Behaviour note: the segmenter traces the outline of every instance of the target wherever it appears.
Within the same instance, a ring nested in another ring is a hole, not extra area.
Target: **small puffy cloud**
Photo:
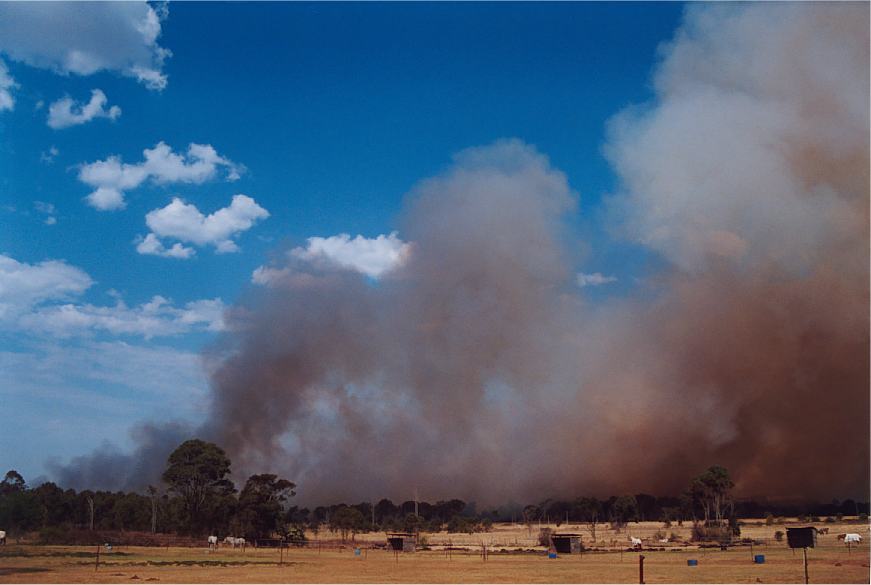
[[[40,162],[47,164],[52,164],[59,153],[59,151],[56,146],[52,145],[48,150],[40,153]]]
[[[21,318],[18,324],[32,333],[36,332],[49,334],[55,337],[67,337],[100,330],[115,335],[137,335],[147,338],[176,335],[196,330],[220,331],[225,327],[223,317],[225,307],[221,299],[207,299],[190,302],[182,307],[175,307],[164,297],[154,296],[151,300],[138,306],[129,307],[120,299],[115,306],[97,306],[89,304],[66,304],[41,307]]]
[[[153,148],[143,150],[144,161],[134,164],[124,163],[119,156],[111,156],[106,159],[82,165],[79,171],[79,180],[96,189],[85,198],[91,206],[99,210],[113,210],[125,207],[124,192],[136,188],[149,179],[158,184],[181,183],[200,184],[217,176],[220,168],[226,170],[226,180],[235,181],[240,177],[241,168],[227,158],[220,156],[211,145],[190,144],[186,154],[175,153],[168,145],[161,141]]]
[[[4,61],[0,58],[0,111],[9,110],[13,110],[15,101],[10,91],[15,88],[17,85],[9,73],[8,69]]]
[[[410,245],[399,238],[395,231],[386,236],[382,234],[374,238],[368,238],[358,235],[352,239],[348,233],[327,237],[308,237],[306,246],[294,248],[290,253],[293,257],[312,262],[322,263],[356,271],[373,278],[378,278],[402,264],[408,256]]]
[[[214,246],[217,253],[227,253],[236,252],[238,248],[233,238],[252,227],[257,221],[269,217],[268,211],[256,203],[254,199],[245,195],[239,194],[233,196],[230,205],[206,216],[195,206],[175,197],[166,207],[153,210],[146,215],[146,223],[151,231],[137,246],[139,253],[158,253],[152,250],[166,250],[158,238],[169,238],[201,246],[209,245]]]
[[[45,215],[44,222],[47,225],[54,225],[58,222],[55,216],[56,212],[55,206],[51,203],[39,201],[34,201],[34,209],[39,213]]]
[[[613,276],[606,276],[598,272],[593,273],[579,273],[577,276],[577,283],[579,287],[598,286],[615,282],[619,279]]]
[[[150,233],[145,237],[136,241],[136,249],[139,254],[148,255],[154,255],[182,259],[186,259],[192,257],[195,253],[194,249],[178,243],[173,244],[170,248],[166,248],[154,233]]]
[[[162,72],[164,61],[171,53],[158,44],[162,21],[167,15],[167,8],[153,6],[145,2],[89,2],[85,3],[3,2],[0,6],[0,51],[10,59],[35,67],[49,69],[60,74],[90,75],[100,71],[113,71],[135,79],[150,89],[161,90],[167,85],[167,76]],[[3,99],[3,93],[0,89],[0,103]]]
[[[30,310],[33,306],[45,301],[66,299],[80,294],[92,286],[93,282],[89,275],[78,268],[59,260],[49,260],[34,264],[20,262],[6,255],[0,255],[0,321],[13,317]]]
[[[96,118],[107,118],[111,120],[117,119],[121,114],[121,108],[117,105],[106,108],[108,100],[104,92],[99,89],[93,89],[89,103],[81,105],[68,96],[63,97],[50,105],[47,125],[54,129],[61,129],[86,123]]]

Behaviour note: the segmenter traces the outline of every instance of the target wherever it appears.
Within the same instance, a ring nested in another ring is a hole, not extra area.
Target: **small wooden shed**
[[[416,547],[416,538],[415,534],[411,533],[393,532],[395,533],[388,533],[387,536],[388,543],[392,550],[403,552],[414,552]]]
[[[576,554],[581,553],[583,549],[582,538],[582,534],[572,533],[559,533],[551,536],[554,548],[557,553],[566,554]]]

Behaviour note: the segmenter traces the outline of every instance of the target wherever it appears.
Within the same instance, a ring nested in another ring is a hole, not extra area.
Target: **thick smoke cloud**
[[[158,485],[169,455],[180,443],[195,436],[192,425],[180,422],[145,423],[134,426],[130,432],[131,438],[137,446],[132,453],[124,453],[112,444],[106,443],[91,454],[73,458],[70,462],[63,464],[57,461],[48,461],[47,466],[49,474],[55,482],[64,487],[79,490],[91,489],[135,491],[142,491],[149,485]]]
[[[376,281],[353,271],[285,255],[268,287],[255,287],[229,318],[231,329],[211,351],[213,409],[200,433],[228,449],[237,473],[274,471],[299,483],[299,498],[306,503],[382,497],[465,498],[494,503],[584,493],[677,493],[696,474],[714,462],[729,466],[742,494],[781,497],[867,496],[869,488],[868,5],[855,4],[693,5],[675,39],[662,49],[653,102],[627,110],[611,120],[606,152],[621,181],[608,209],[615,233],[660,253],[668,267],[648,279],[636,297],[592,304],[576,284],[576,248],[565,225],[578,203],[564,175],[534,148],[514,139],[460,152],[444,173],[421,182],[408,196],[398,233],[411,245],[405,262]]]

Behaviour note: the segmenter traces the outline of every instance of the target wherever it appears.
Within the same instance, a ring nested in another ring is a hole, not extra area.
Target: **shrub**
[[[465,533],[472,534],[475,529],[475,523],[471,519],[461,516],[454,515],[447,526],[447,531],[453,533]]]
[[[58,526],[49,526],[40,530],[39,535],[39,542],[42,544],[69,544],[69,540],[67,537],[68,531]]]
[[[769,512],[765,514],[765,522],[766,526],[770,526],[774,524],[775,519],[773,515]]]
[[[774,537],[777,542],[781,542],[782,541],[784,536],[784,532],[779,530],[774,533]]]
[[[732,529],[727,526],[720,526],[714,525],[706,526],[699,524],[695,524],[692,529],[692,540],[700,542],[718,542],[722,544],[731,542],[733,534]]]
[[[306,539],[304,526],[300,524],[288,524],[285,530],[285,538],[287,541],[292,543],[296,546],[304,546],[307,539]]]
[[[813,515],[810,517],[810,521],[813,522],[820,522],[820,517],[815,515]]]
[[[672,542],[677,542],[681,540],[680,536],[674,532],[671,532],[669,536],[669,541]]]
[[[863,522],[867,522],[869,518],[868,514],[863,512],[864,513],[860,513],[858,517],[858,520]]]
[[[834,523],[835,520],[830,516],[829,516],[825,518],[824,522],[827,523]]]
[[[653,536],[654,539],[658,541],[666,538],[666,534],[661,530],[657,530],[657,531]]]

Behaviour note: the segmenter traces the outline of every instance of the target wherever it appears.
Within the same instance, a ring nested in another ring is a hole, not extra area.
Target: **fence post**
[[[809,582],[808,568],[807,553],[807,547],[803,547],[804,557],[804,564],[805,580],[805,584],[807,585]]]
[[[643,555],[639,555],[639,584],[644,585],[644,562],[645,556]]]

